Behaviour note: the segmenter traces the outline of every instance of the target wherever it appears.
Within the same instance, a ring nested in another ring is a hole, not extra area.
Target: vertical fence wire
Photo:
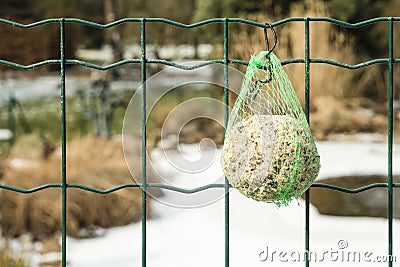
[[[66,236],[67,232],[66,225],[67,195],[67,190],[66,167],[66,160],[67,162],[66,153],[66,119],[65,84],[65,21],[62,17],[60,20],[60,71],[61,69],[60,78],[60,88],[61,122],[62,162],[61,161],[62,183],[61,191],[62,193],[62,231],[62,239],[61,243],[62,251],[62,267],[66,266],[67,259],[66,254]]]
[[[389,18],[388,21],[388,182],[387,180],[388,186],[388,255],[389,257],[388,266],[392,267],[393,241],[393,170],[392,166],[393,154],[393,60],[393,18]]]
[[[228,18],[224,18],[224,43],[223,41],[224,48],[224,104],[225,102],[224,111],[224,123],[226,128],[228,122],[229,100],[229,95],[228,64],[229,60],[228,59],[229,55],[228,50],[228,41],[229,43],[228,34],[228,29],[229,25],[228,22]],[[225,267],[229,267],[229,182],[225,176],[224,191],[225,203],[224,207],[225,227]]]
[[[146,170],[146,147],[146,133],[147,129],[146,124],[146,34],[145,36],[146,30],[145,25],[146,19],[142,17],[140,26],[141,28],[141,75],[142,97],[142,104],[141,102],[142,110],[141,124],[142,130],[142,144],[141,148],[142,166],[141,170],[142,172],[142,188],[141,186],[142,194],[142,219],[141,217],[142,225],[142,267],[146,267],[147,257],[146,252],[147,240],[146,235],[147,213],[146,206],[147,208],[147,196],[146,191],[147,187]]]
[[[309,18],[304,18],[304,27],[305,35],[304,39],[305,45],[305,111],[307,122],[309,122],[309,109],[310,87],[310,49],[309,22]],[[305,251],[308,252],[310,243],[309,241],[310,233],[310,188],[305,193],[305,231],[304,236],[305,234]],[[305,253],[305,266],[309,266],[309,253]]]

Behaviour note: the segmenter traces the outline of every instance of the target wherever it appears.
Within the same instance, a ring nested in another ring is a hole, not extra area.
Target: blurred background
[[[273,22],[286,17],[320,16],[333,18],[349,22],[356,22],[378,16],[396,16],[399,6],[398,0],[378,1],[343,1],[339,0],[321,1],[216,1],[209,0],[203,1],[125,1],[121,0],[97,1],[15,1],[7,0],[0,3],[0,17],[25,24],[52,17],[74,17],[101,23],[107,23],[126,17],[160,17],[185,23],[191,23],[214,17],[239,17],[260,22]],[[380,116],[386,112],[387,68],[384,63],[354,71],[348,71],[328,65],[314,64],[311,71],[311,112],[315,113],[311,120],[317,139],[324,139],[337,132],[346,133],[384,131],[386,120]],[[68,66],[71,88],[67,92],[75,96],[70,108],[76,108],[70,118],[70,124],[75,126],[69,136],[80,135],[92,130],[107,136],[119,132],[122,126],[110,118],[121,116],[123,108],[130,96],[115,98],[107,87],[124,90],[128,86],[122,81],[131,80],[140,81],[139,65],[132,65],[105,72],[98,72],[75,66]],[[378,23],[355,29],[348,29],[321,22],[311,24],[311,57],[330,59],[349,64],[355,64],[377,58],[387,57],[387,23]],[[123,59],[140,58],[140,31],[138,23],[127,23],[104,30],[73,24],[66,24],[66,58],[83,60],[102,65],[109,64]],[[152,23],[147,26],[146,42],[148,58],[182,61],[216,58],[223,58],[223,25],[214,24],[186,30],[161,23]],[[26,29],[20,29],[1,24],[0,54],[2,59],[26,65],[48,59],[59,59],[58,25],[52,24]],[[234,37],[229,38],[229,58],[249,60],[250,55],[265,49],[262,30],[254,27],[232,23],[228,33]],[[275,52],[281,60],[304,57],[304,27],[302,23],[291,23],[276,28],[279,39]],[[8,99],[21,100],[29,95],[21,92],[24,79],[44,76],[57,70],[58,65],[49,65],[32,71],[20,71],[0,65],[2,87],[17,87],[8,94],[1,94],[3,104]],[[285,67],[300,98],[304,103],[304,65],[292,64]],[[109,104],[108,119],[101,131],[101,121],[93,111],[95,104],[89,100],[97,97]],[[22,129],[16,129],[13,139],[21,132],[38,131],[39,121],[28,126],[28,120],[40,120],[40,118],[25,118],[21,114]],[[59,92],[38,85],[41,89],[30,90],[30,96]],[[53,141],[59,140],[59,134],[40,129],[42,135]],[[48,77],[43,77],[30,86],[45,82],[50,86],[57,82]],[[150,75],[162,69],[162,65],[148,64],[148,71]],[[399,96],[397,83],[395,86],[395,108],[397,113]],[[103,89],[91,90],[93,96],[88,96],[87,90],[81,90],[88,86]],[[394,32],[395,44],[398,38],[399,27],[395,23]],[[35,108],[35,102],[31,100],[26,103],[26,109]],[[15,102],[12,109],[18,112],[21,108]],[[322,107],[334,107],[341,107],[322,111]],[[79,77],[91,82],[84,85]],[[243,71],[244,66],[233,66]],[[395,56],[399,54],[395,46],[394,50]],[[0,119],[5,121],[5,111]],[[93,124],[88,119],[91,115]],[[396,75],[399,68],[395,67]],[[78,100],[84,103],[77,104]]]
[[[310,80],[310,123],[316,142],[329,159],[327,165],[333,164],[354,145],[353,159],[364,153],[372,168],[358,165],[352,168],[327,168],[319,178],[330,184],[353,188],[377,182],[385,182],[387,167],[374,169],[377,157],[386,158],[388,66],[384,64],[376,64],[356,70],[348,70],[325,64],[312,64]],[[100,1],[82,0],[1,0],[0,5],[0,18],[26,24],[49,18],[70,17],[101,23],[108,23],[127,17],[158,17],[188,24],[215,17],[236,17],[269,24],[288,17],[328,17],[353,23],[375,17],[398,16],[400,12],[400,0],[278,0],[168,0],[104,0]],[[68,65],[66,70],[68,162],[68,181],[104,189],[141,179],[140,162],[141,153],[140,138],[133,141],[133,170],[126,167],[121,139],[125,111],[131,98],[141,81],[140,64],[128,64],[106,71],[98,71],[82,66]],[[61,134],[59,65],[55,64],[24,71],[0,64],[0,183],[8,185],[27,188],[60,181],[60,156]],[[59,240],[61,227],[59,190],[51,189],[27,195],[2,190],[0,194],[0,266],[34,266],[44,264],[59,266]],[[135,232],[141,217],[141,192],[136,189],[124,189],[105,196],[69,188],[68,207],[68,234],[78,248],[80,243],[76,240],[104,236],[108,228],[130,224]],[[385,21],[354,29],[349,29],[322,22],[311,22],[310,29],[310,57],[328,59],[352,65],[378,58],[388,58],[388,27]],[[147,23],[146,28],[146,55],[148,59],[161,59],[181,63],[200,60],[223,59],[223,24],[211,24],[191,29],[183,29],[162,23]],[[125,23],[105,30],[68,23],[65,28],[66,40],[65,55],[67,59],[77,59],[100,65],[107,65],[125,59],[141,59],[140,23]],[[0,23],[0,59],[26,65],[49,59],[59,59],[59,25],[54,22],[25,30]],[[352,196],[321,189],[312,191],[311,200],[321,214],[351,216],[387,217],[386,190],[378,189]],[[204,97],[223,101],[223,88],[218,86],[191,85],[177,86],[162,98],[150,113],[147,126],[147,144],[150,157],[156,157],[160,149],[161,130],[167,117],[176,106],[190,99]],[[180,144],[186,145],[189,150],[206,138],[212,139],[218,149],[223,143],[224,127],[216,121],[200,118],[183,125],[178,135],[176,129],[169,129],[167,149],[176,150]],[[249,61],[251,55],[265,49],[263,29],[232,22],[229,29],[229,58]],[[304,22],[294,22],[276,27],[278,42],[274,52],[282,61],[295,58],[304,58]],[[283,66],[304,106],[304,64],[291,64]],[[394,79],[394,140],[399,141],[400,98],[399,83]],[[154,170],[151,165],[148,170],[148,181],[159,182],[166,174],[179,177],[168,169]],[[155,203],[148,206],[150,220],[157,220],[166,216]],[[400,24],[394,23],[394,57],[399,58]],[[147,64],[147,78],[162,71],[166,66],[158,64]],[[198,70],[198,75],[209,76],[218,81],[223,81],[223,73]],[[171,193],[156,189],[151,195],[162,198]],[[82,258],[71,249],[72,262]],[[136,236],[136,252],[140,251],[140,237]],[[400,68],[394,65],[394,78],[400,74]],[[246,66],[230,65],[244,73]],[[366,144],[372,144],[372,148],[363,153]],[[193,106],[193,114],[204,107]],[[372,197],[376,197],[378,202],[366,203]],[[395,217],[400,217],[400,210],[397,206]],[[171,82],[166,78],[160,88]]]

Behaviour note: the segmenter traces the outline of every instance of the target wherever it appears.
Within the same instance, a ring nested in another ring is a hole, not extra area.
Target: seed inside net
[[[222,164],[225,174],[232,185],[246,196],[259,201],[272,202],[278,205],[287,205],[291,199],[299,197],[312,183],[321,168],[317,150],[307,123],[288,115],[252,115],[242,121],[238,121],[228,129],[224,144],[222,160]]]

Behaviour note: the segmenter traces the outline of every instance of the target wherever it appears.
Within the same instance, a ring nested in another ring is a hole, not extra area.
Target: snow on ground
[[[11,139],[13,136],[13,134],[11,130],[7,129],[0,129],[0,140],[2,141]]]
[[[161,47],[157,47],[152,45],[147,45],[146,48],[147,57],[152,58],[156,57],[155,53],[158,52],[158,57],[163,58],[171,58],[175,59],[190,58],[194,58],[195,54],[195,50],[193,46],[189,45],[166,45]],[[113,52],[111,47],[106,45],[99,49],[91,49],[79,48],[77,51],[77,57],[84,60],[91,61],[96,61],[111,62],[113,59]],[[125,47],[124,59],[139,58],[141,54],[141,47],[138,45],[131,45]],[[212,52],[213,46],[209,44],[200,44],[197,48],[197,53],[200,58],[205,58]]]
[[[152,201],[153,217],[147,224],[147,266],[224,266],[224,203],[222,189],[212,189],[190,195],[167,191],[161,201]],[[253,201],[232,190],[230,194],[230,266],[304,266],[303,258],[299,261],[298,256],[304,253],[305,210],[303,201],[295,202],[288,207],[277,208],[273,205]],[[322,216],[311,206],[310,217],[310,248],[311,266],[387,266],[387,263],[378,263],[387,252],[387,220],[380,218]],[[72,267],[141,266],[141,223],[109,229],[105,236],[87,240],[68,239],[68,266]],[[353,174],[387,174],[387,145],[383,143],[353,142],[321,142],[317,144],[321,156],[322,166],[319,178]],[[160,172],[166,179],[165,183],[191,188],[218,181],[222,172],[219,162],[219,152],[205,151],[201,155],[196,145],[182,147],[183,158],[175,153],[175,163],[184,162],[189,165],[191,160],[198,160],[203,156],[212,159],[210,166],[201,172],[186,173],[177,167],[173,168],[174,154],[169,154],[171,161],[167,161],[160,151],[153,151],[153,159]],[[398,233],[400,221],[394,220],[394,254],[400,263],[400,251]],[[395,146],[393,156],[397,157],[399,147]],[[399,173],[398,167],[394,165],[395,173]],[[188,209],[189,205],[201,207]],[[178,204],[186,208],[177,208]],[[319,262],[314,262],[316,256]],[[209,202],[213,204],[204,205]]]

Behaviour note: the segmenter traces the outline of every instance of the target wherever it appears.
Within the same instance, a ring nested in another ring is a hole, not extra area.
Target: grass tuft
[[[71,141],[67,148],[67,183],[77,183],[100,189],[108,189],[126,183],[132,183],[131,176],[125,162],[122,149],[121,140],[110,140],[89,136],[84,138]],[[74,237],[80,237],[80,230],[95,225],[106,228],[114,226],[124,225],[141,220],[141,190],[137,188],[127,188],[105,195],[101,195],[79,189],[69,188],[67,194],[67,234]],[[19,236],[29,231],[36,240],[44,240],[61,231],[61,190],[52,188],[27,195],[4,190],[0,196],[0,215],[0,225],[5,236],[12,237]],[[14,165],[12,159],[8,159],[8,165],[4,171],[3,183],[9,185],[27,189],[49,183],[61,183],[61,158],[59,148],[46,159],[29,160],[29,164]],[[150,182],[158,179],[153,171],[149,169],[147,175]],[[140,149],[136,149],[139,154],[134,156],[140,166]],[[132,145],[140,146],[140,139],[137,143],[133,141]],[[141,175],[140,168],[134,175]]]

